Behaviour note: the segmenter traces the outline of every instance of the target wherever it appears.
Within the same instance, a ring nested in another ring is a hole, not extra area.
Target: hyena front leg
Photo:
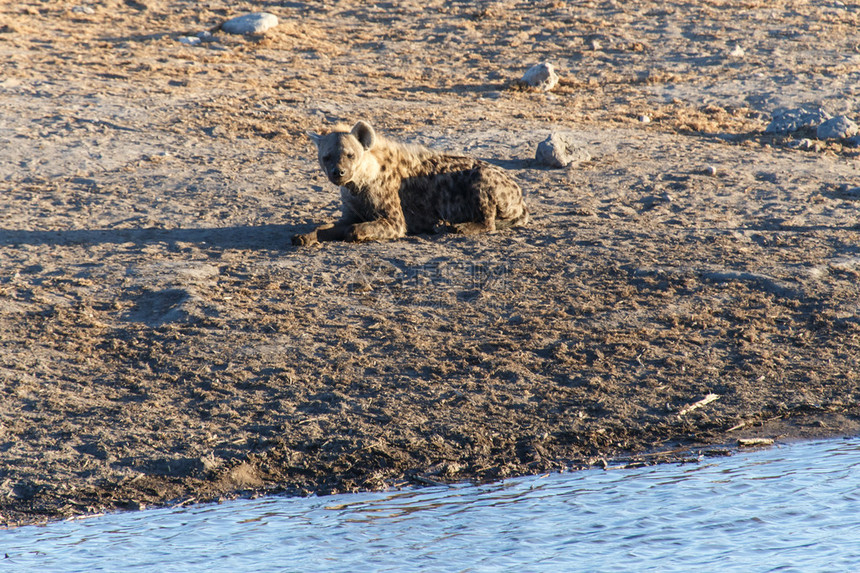
[[[317,244],[318,242],[346,240],[346,236],[354,225],[348,222],[327,223],[308,233],[295,235],[292,240],[292,245],[303,246]]]
[[[373,221],[360,223],[353,225],[346,233],[345,240],[350,241],[359,242],[381,240],[388,240],[400,238],[406,235],[406,228],[405,221],[401,219],[387,218],[381,218]]]

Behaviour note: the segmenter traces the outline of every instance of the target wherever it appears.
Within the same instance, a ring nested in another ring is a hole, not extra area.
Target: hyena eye
[[[348,152],[347,151],[346,156],[349,159],[353,159],[355,155],[354,154],[353,152]]]

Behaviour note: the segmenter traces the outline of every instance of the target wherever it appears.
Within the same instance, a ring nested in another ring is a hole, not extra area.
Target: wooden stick
[[[719,399],[720,395],[709,393],[702,399],[681,409],[678,415],[683,416],[688,413],[696,409],[706,405]]]

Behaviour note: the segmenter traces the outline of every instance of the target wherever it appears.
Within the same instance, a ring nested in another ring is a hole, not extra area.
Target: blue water
[[[484,486],[433,487],[396,492],[307,498],[265,498],[191,507],[113,514],[84,520],[0,531],[0,571],[210,571],[455,571],[472,572],[495,571],[699,571],[860,571],[860,438],[795,444],[692,464],[664,465],[630,470],[593,470],[512,480]]]

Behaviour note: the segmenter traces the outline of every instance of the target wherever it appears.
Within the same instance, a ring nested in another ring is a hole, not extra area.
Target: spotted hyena
[[[403,144],[378,136],[368,123],[359,120],[352,128],[337,129],[326,135],[308,134],[317,147],[320,165],[331,182],[340,187],[342,202],[342,218],[335,223],[324,225],[309,233],[296,235],[293,244],[303,245],[332,240],[361,241],[396,239],[410,233],[429,233],[445,225],[454,232],[469,233],[493,231],[498,227],[527,224],[529,213],[518,185],[500,168],[470,157],[445,154],[419,146]]]

